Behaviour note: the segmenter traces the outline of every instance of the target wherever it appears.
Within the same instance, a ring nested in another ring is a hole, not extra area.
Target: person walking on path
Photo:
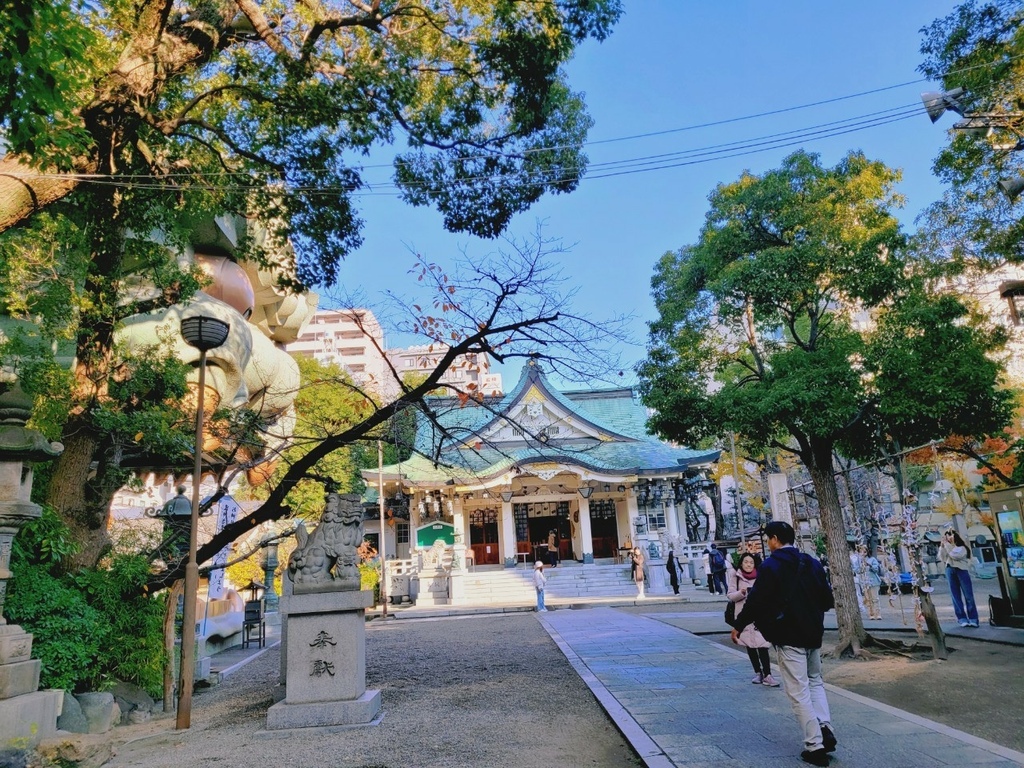
[[[867,555],[866,548],[862,548],[861,557],[864,568],[864,572],[862,576],[862,582],[864,597],[864,602],[869,614],[869,620],[882,620],[879,596],[879,589],[881,585],[882,565],[874,555]]]
[[[945,531],[939,548],[938,557],[940,563],[944,564],[955,613],[959,626],[979,628],[979,618],[970,575],[971,555],[970,548],[955,530],[950,529]]]
[[[537,606],[536,610],[539,612],[546,612],[545,601],[544,597],[547,578],[543,570],[543,561],[537,560],[534,564],[533,582],[537,593]]]
[[[642,551],[639,547],[634,547],[630,554],[631,564],[631,571],[633,579],[637,586],[638,590],[638,598],[642,599],[645,598],[645,588],[644,557]]]
[[[666,568],[669,574],[670,583],[673,590],[674,594],[679,595],[679,577],[677,563],[672,550],[669,550],[668,556],[666,564]]]
[[[864,571],[866,567],[861,549],[855,548],[851,545],[850,554],[851,567],[854,577],[854,583],[857,599],[859,612],[863,614],[865,610],[864,593]]]
[[[748,624],[734,641],[747,649],[747,653],[755,673],[752,683],[777,688],[779,684],[771,674],[770,655],[768,650],[770,645],[754,624]],[[741,556],[739,569],[731,573],[729,580],[730,589],[727,593],[728,599],[735,604],[736,616],[742,612],[747,595],[754,585],[757,578],[757,558],[751,553],[746,553]]]
[[[771,555],[760,567],[754,586],[748,593],[743,611],[737,618],[731,634],[733,642],[737,642],[742,631],[750,624],[755,624],[765,638],[775,647],[784,689],[803,734],[804,748],[800,756],[803,761],[818,766],[828,766],[830,752],[836,751],[837,741],[831,725],[831,716],[823,682],[820,650],[824,631],[824,614],[834,606],[832,590],[820,562],[794,546],[795,534],[793,527],[784,521],[771,521],[763,529]]]
[[[717,544],[712,543],[709,555],[709,560],[714,587],[714,592],[720,595],[725,595],[727,591],[727,584],[726,575],[728,566],[725,557],[722,552],[718,549]]]

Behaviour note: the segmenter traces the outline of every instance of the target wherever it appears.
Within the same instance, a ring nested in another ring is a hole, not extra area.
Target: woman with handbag
[[[736,642],[747,649],[748,656],[755,672],[751,683],[772,687],[781,685],[773,677],[771,673],[769,649],[770,645],[753,624],[749,624],[741,632]],[[744,553],[740,559],[739,568],[731,572],[728,582],[727,598],[734,607],[736,617],[740,615],[747,595],[756,581],[758,560],[753,553]]]
[[[939,563],[944,564],[953,604],[958,623],[962,627],[979,627],[979,620],[970,573],[972,559],[970,549],[966,543],[954,529],[945,530],[938,554]]]

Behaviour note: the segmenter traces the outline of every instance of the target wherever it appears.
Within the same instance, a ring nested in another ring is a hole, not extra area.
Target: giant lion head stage
[[[264,448],[242,447],[234,454],[238,463],[252,465],[246,476],[254,486],[266,481],[273,472],[275,449],[292,435],[295,419],[293,406],[300,381],[298,365],[281,347],[297,338],[317,307],[317,294],[308,293],[296,294],[280,287],[278,278],[290,259],[290,252],[282,247],[279,267],[263,267],[235,260],[233,255],[246,228],[254,226],[241,217],[219,217],[196,233],[190,250],[179,257],[199,265],[212,281],[186,304],[128,318],[116,336],[133,353],[169,342],[178,358],[194,367],[188,378],[194,390],[198,387],[199,350],[188,345],[180,335],[181,318],[196,314],[215,317],[230,324],[228,340],[208,352],[204,412],[210,414],[218,407],[236,409],[246,407],[255,412],[264,426]],[[208,416],[204,436],[204,450],[211,451],[224,447]],[[262,230],[250,231],[250,237],[264,237]]]

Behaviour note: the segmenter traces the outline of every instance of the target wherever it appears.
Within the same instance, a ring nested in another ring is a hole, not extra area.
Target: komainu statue
[[[357,549],[363,541],[362,508],[359,495],[330,493],[326,498],[326,507],[320,522],[311,535],[307,532],[304,524],[300,522],[296,530],[297,546],[289,559],[288,572],[293,582],[295,594],[329,591],[360,591],[359,556]]]

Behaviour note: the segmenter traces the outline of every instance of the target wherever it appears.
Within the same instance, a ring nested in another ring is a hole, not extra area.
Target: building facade
[[[313,358],[323,364],[336,364],[348,373],[358,385],[371,389],[384,397],[393,396],[398,390],[398,385],[390,371],[385,354],[385,338],[382,326],[371,311],[364,309],[338,310],[321,310],[316,311],[305,329],[286,349],[291,354]]]
[[[405,462],[363,472],[368,488],[383,492],[389,525],[407,524],[409,557],[434,546],[440,535],[459,561],[471,560],[475,566],[513,567],[539,559],[588,565],[621,562],[626,547],[641,545],[653,555],[706,542],[708,471],[720,452],[691,450],[666,444],[649,435],[645,425],[647,414],[631,389],[558,391],[551,386],[540,365],[533,361],[525,366],[517,386],[505,396],[462,407],[454,399],[434,398],[428,403],[437,420],[420,419],[415,454]],[[386,541],[386,551],[404,555],[398,542]]]
[[[344,310],[317,310],[302,334],[287,347],[289,353],[313,358],[324,364],[337,364],[347,372],[357,384],[375,392],[386,401],[399,396],[401,379],[410,374],[431,372],[449,348],[443,344],[423,345],[406,348],[387,349],[383,328],[369,309],[348,309]],[[490,358],[482,354],[461,356],[443,375],[439,383],[448,384],[462,391],[478,391],[490,395],[502,394],[502,380],[500,374],[490,373]]]

